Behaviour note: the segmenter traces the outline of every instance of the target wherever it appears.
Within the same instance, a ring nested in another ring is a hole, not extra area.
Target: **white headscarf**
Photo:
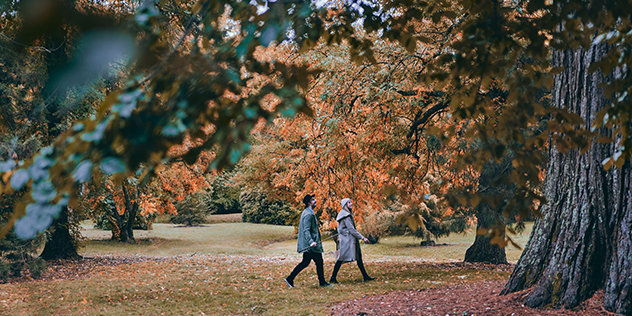
[[[346,198],[345,198],[341,200],[341,203],[342,209],[338,214],[336,220],[339,221],[340,221],[344,218],[351,215],[350,212],[350,211],[347,206],[347,203],[352,199]]]
[[[344,209],[346,205],[351,199],[349,198],[343,198],[341,201],[341,205],[343,209]]]

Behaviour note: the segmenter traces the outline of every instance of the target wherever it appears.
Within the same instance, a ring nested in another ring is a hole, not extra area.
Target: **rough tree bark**
[[[112,192],[108,192],[109,198],[108,196],[107,209],[109,212],[108,217],[112,234],[111,239],[116,241],[120,241],[124,242],[127,241],[127,230],[123,230],[120,228],[124,226],[124,215],[120,215],[113,196]]]
[[[45,260],[77,258],[80,257],[77,253],[77,242],[71,233],[68,220],[68,209],[64,207],[58,216],[52,223],[50,227],[47,231],[47,236],[45,248],[40,256]],[[65,44],[68,38],[67,31],[60,27],[53,30],[50,36],[46,41],[45,47],[60,47],[45,55],[45,63],[48,74],[56,73],[69,62],[70,58],[68,50],[71,46]],[[59,124],[64,124],[65,120],[62,101],[66,91],[60,91],[59,84],[49,78],[43,89],[43,97],[48,100],[46,106],[43,110],[47,126],[53,127]],[[63,129],[43,129],[44,137],[41,141],[45,144],[51,144],[60,135]]]
[[[482,203],[476,206],[477,228],[477,234],[473,245],[466,250],[464,262],[479,262],[495,264],[507,264],[506,253],[505,249],[490,243],[491,238],[486,235],[479,235],[478,232],[482,230],[487,230],[491,228],[498,227],[498,224],[504,225],[507,221],[502,214],[487,203]],[[497,177],[505,176],[513,170],[512,163],[513,155],[509,153],[500,163],[493,161],[486,163],[481,172],[478,183],[478,192],[488,197],[495,196],[499,196],[507,198],[511,197],[515,193],[516,185],[509,186],[505,185],[501,186],[495,185],[495,181]]]
[[[490,243],[490,237],[477,234],[474,242],[466,251],[464,259],[465,262],[479,262],[493,264],[508,264],[505,249]],[[498,219],[498,213],[489,209],[489,205],[486,204],[477,206],[477,232],[481,229],[489,229],[493,227]]]
[[[125,225],[121,228],[127,232],[126,234],[130,242],[131,241],[136,241],[133,234],[133,230],[134,222],[137,216],[139,206],[137,200],[138,202],[138,189],[135,191],[136,195],[133,201],[130,196],[128,189],[124,185],[122,186],[123,190],[125,199],[126,209],[128,214],[127,219],[127,223],[126,221]]]
[[[614,144],[593,144],[590,150],[583,155],[576,149],[561,154],[555,147],[551,147],[544,192],[549,203],[542,208],[543,217],[537,220],[527,245],[502,293],[508,293],[534,287],[526,299],[526,304],[533,307],[546,305],[569,308],[574,307],[600,289],[605,289],[605,308],[618,314],[632,315],[632,198],[630,183],[632,179],[630,164],[626,163],[623,168],[604,171],[601,162],[613,154]],[[554,65],[564,67],[565,71],[556,77],[552,97],[555,106],[568,109],[582,116],[589,128],[598,111],[609,103],[598,85],[608,79],[600,72],[588,73],[587,68],[592,62],[601,58],[608,48],[601,44],[587,49],[579,49],[553,52]],[[609,130],[601,130],[600,133],[608,134]]]
[[[70,233],[68,217],[68,210],[65,206],[60,212],[57,218],[53,221],[53,225],[48,229],[46,238],[47,237],[45,246],[40,256],[43,260],[68,259],[82,258],[77,252],[77,247],[75,238]]]

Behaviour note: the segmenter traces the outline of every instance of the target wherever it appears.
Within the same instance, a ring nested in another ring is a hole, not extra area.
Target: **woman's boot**
[[[339,283],[336,278],[338,272],[342,264],[342,262],[340,261],[336,261],[329,283],[335,284],[339,284]]]

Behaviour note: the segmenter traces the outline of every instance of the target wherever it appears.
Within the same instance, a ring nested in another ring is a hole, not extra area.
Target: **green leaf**
[[[88,133],[83,134],[81,137],[82,140],[87,141],[93,141],[97,142],[101,140],[108,123],[108,121],[105,121],[99,124],[98,124],[94,132]]]
[[[32,196],[34,200],[38,203],[46,203],[55,197],[57,193],[56,193],[55,189],[50,181],[46,181],[44,182],[35,182],[33,185],[33,189]],[[28,213],[28,207],[27,210]]]
[[[13,174],[11,178],[10,183],[13,189],[18,190],[19,190],[27,183],[30,178],[29,172],[23,169],[20,169]]]
[[[263,45],[267,47],[272,41],[276,40],[278,34],[280,30],[280,28],[275,25],[270,25],[263,29],[263,30],[259,39]]]
[[[91,171],[92,165],[93,165],[91,161],[87,160],[83,161],[78,165],[77,166],[73,172],[73,177],[76,181],[81,183],[89,180],[91,176]]]
[[[125,170],[125,166],[121,162],[119,159],[112,157],[106,157],[101,163],[101,168],[106,174],[111,175],[115,173],[121,172]]]
[[[12,159],[7,160],[9,161],[0,162],[0,172],[5,172],[13,169],[16,165],[15,161]]]

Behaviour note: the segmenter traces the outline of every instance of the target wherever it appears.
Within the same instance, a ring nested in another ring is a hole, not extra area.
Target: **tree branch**
[[[418,119],[414,121],[407,136],[409,138],[410,138],[417,132],[420,125],[423,125],[428,122],[429,119],[437,113],[444,109],[448,107],[449,103],[445,101],[435,105],[429,109]]]

